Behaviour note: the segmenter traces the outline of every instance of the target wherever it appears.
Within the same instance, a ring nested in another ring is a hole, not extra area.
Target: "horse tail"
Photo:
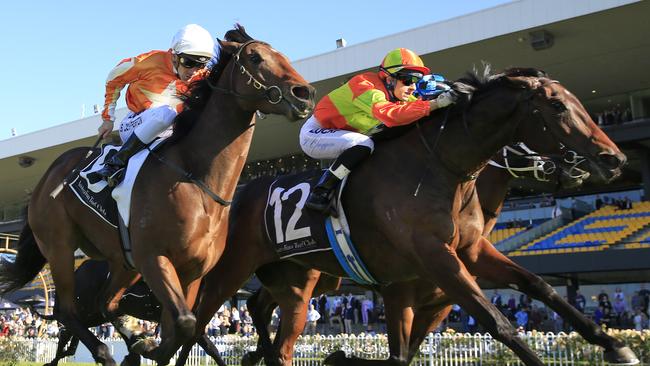
[[[36,277],[46,263],[46,259],[41,252],[37,244],[30,225],[26,223],[20,235],[18,243],[18,252],[13,262],[6,261],[0,265],[0,294],[5,294],[21,288]]]

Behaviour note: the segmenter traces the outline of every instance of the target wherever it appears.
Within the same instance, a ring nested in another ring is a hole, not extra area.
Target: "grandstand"
[[[474,13],[363,43],[340,48],[327,53],[294,62],[295,67],[317,88],[319,98],[354,73],[374,69],[386,51],[396,47],[408,47],[423,55],[424,62],[450,79],[457,78],[483,61],[489,61],[496,70],[511,66],[532,66],[546,71],[565,85],[582,101],[594,118],[627,155],[629,163],[621,178],[607,186],[589,182],[580,188],[556,191],[554,185],[523,179],[513,180],[509,202],[490,240],[496,244],[526,241],[506,251],[514,260],[555,284],[577,286],[580,282],[597,283],[645,282],[650,276],[650,203],[645,201],[650,185],[650,74],[646,71],[650,61],[650,45],[646,39],[650,31],[650,23],[646,19],[650,11],[650,2],[627,0],[606,0],[594,2],[551,0],[546,1],[520,0]],[[73,147],[92,145],[101,117],[94,115],[40,131],[0,141],[0,186],[0,232],[18,233],[24,218],[23,209],[31,191],[52,161],[63,152]],[[285,174],[320,167],[321,162],[305,157],[298,146],[298,132],[302,123],[290,123],[276,115],[258,121],[254,140],[241,182],[265,175]],[[631,209],[621,210],[608,206],[574,215],[576,210],[568,202],[571,197],[582,198],[599,194],[615,196],[618,191],[636,201]],[[550,191],[566,212],[554,227],[547,227],[552,218],[553,205],[547,203],[549,197],[533,194],[540,191]],[[534,33],[543,29],[555,40],[547,48],[537,49],[533,43]],[[524,221],[525,225],[507,227],[509,221]],[[119,110],[116,119],[124,117],[125,110]],[[531,17],[521,17],[524,12]]]

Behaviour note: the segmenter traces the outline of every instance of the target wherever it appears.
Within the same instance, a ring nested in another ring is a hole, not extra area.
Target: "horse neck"
[[[254,130],[254,112],[246,111],[239,107],[234,97],[228,95],[213,93],[203,112],[190,132],[179,144],[182,157],[182,163],[195,178],[203,180],[212,191],[227,200],[233,195],[248,154]]]
[[[511,142],[514,138],[518,123],[522,120],[518,110],[517,93],[510,89],[502,89],[506,92],[485,97],[482,101],[476,103],[468,112],[459,114],[447,122],[445,130],[441,133],[438,143],[436,155],[440,161],[438,170],[444,170],[458,181],[465,180],[469,176],[478,172],[486,165],[490,158],[504,146]],[[437,123],[429,123],[424,136],[435,136],[439,127]]]
[[[484,226],[483,235],[486,236],[491,232],[497,221],[498,216],[500,213],[507,193],[509,188],[508,185],[513,176],[504,169],[495,167],[488,165],[481,173],[477,180],[477,193],[484,217]]]

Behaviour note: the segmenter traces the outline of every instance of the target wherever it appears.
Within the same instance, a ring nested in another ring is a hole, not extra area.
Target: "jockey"
[[[409,124],[428,115],[433,110],[447,106],[455,101],[454,93],[446,92],[431,101],[419,100],[413,94],[417,82],[425,75],[431,73],[419,56],[412,51],[404,48],[399,48],[389,52],[384,58],[377,72],[368,72],[354,76],[348,82],[322,98],[316,106],[313,114],[302,127],[300,133],[300,145],[305,153],[315,159],[336,159],[324,173],[306,201],[305,206],[321,212],[326,212],[330,206],[332,192],[341,180],[349,174],[351,170],[372,153],[374,145],[371,135],[385,128]]]
[[[215,44],[209,32],[197,24],[189,24],[179,30],[172,39],[171,48],[167,51],[156,50],[123,60],[110,72],[107,79],[104,109],[102,113],[103,122],[98,130],[99,136],[107,137],[113,129],[115,107],[121,91],[127,83],[126,102],[130,111],[120,124],[120,136],[124,144],[117,153],[107,160],[103,169],[98,172],[112,186],[118,183],[120,179],[119,174],[126,165],[129,158],[139,151],[170,127],[177,114],[183,107],[178,95],[187,91],[189,83],[207,74],[206,65],[214,55]]]

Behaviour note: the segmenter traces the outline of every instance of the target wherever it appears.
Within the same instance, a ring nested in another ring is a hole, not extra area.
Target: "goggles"
[[[419,81],[420,81],[423,75],[418,73],[397,73],[393,75],[394,78],[402,82],[405,86],[409,86],[413,84],[415,84]]]
[[[194,58],[187,55],[181,54],[177,56],[180,58],[179,59],[179,63],[184,67],[189,69],[196,68],[204,68],[209,60],[207,57],[204,57]]]

